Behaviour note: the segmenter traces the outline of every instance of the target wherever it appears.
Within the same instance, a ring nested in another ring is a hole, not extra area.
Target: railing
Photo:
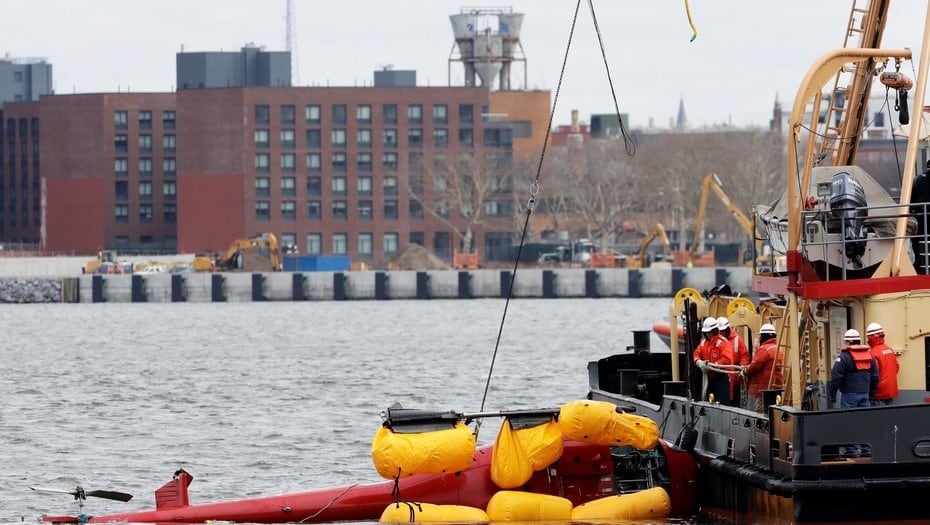
[[[829,209],[824,208],[802,212],[802,226],[801,251],[807,261],[824,261],[823,280],[862,278],[856,271],[866,269],[878,264],[891,249],[895,240],[903,239],[912,247],[913,262],[918,274],[927,274],[930,267],[930,236],[928,230],[930,219],[927,214],[928,203],[912,203],[910,207],[910,213],[901,214],[899,204]],[[857,222],[864,227],[865,236],[848,238],[845,232],[847,228],[855,228]],[[903,236],[896,236],[896,221],[902,217],[908,218],[908,225]],[[863,262],[857,265],[856,259],[874,251],[870,264]],[[913,248],[918,248],[919,253],[913,253]],[[860,214],[864,215],[859,218],[850,218]]]

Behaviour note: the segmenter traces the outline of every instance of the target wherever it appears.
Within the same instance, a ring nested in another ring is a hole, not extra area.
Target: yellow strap
[[[692,42],[696,39],[697,35],[697,29],[693,21],[692,14],[690,8],[689,0],[684,0],[686,11],[687,16],[689,24],[692,30],[692,35],[690,41]]]

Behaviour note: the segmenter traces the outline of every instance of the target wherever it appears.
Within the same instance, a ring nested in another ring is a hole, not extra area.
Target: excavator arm
[[[725,191],[717,174],[709,171],[705,176],[702,184],[702,188],[692,241],[689,254],[692,258],[703,244],[703,236],[701,235],[709,194],[713,192],[734,218],[744,232],[752,238],[756,246],[757,252],[761,250],[761,241],[756,238],[754,224],[731,200]]]

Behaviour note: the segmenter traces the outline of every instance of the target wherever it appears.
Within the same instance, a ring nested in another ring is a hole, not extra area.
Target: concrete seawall
[[[681,287],[691,287],[701,291],[728,283],[733,290],[749,292],[751,271],[743,267],[723,268],[569,269],[520,269],[513,280],[512,270],[379,271],[349,272],[201,273],[110,275],[85,275],[61,278],[62,302],[233,302],[266,301],[492,298],[506,297],[512,281],[514,298],[672,297]]]

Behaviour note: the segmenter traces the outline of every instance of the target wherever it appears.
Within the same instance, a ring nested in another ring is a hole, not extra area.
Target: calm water
[[[182,466],[196,478],[189,491],[192,503],[381,480],[370,461],[370,441],[381,422],[379,412],[395,401],[411,408],[479,411],[505,302],[501,300],[189,304],[0,305],[3,335],[0,361],[0,522],[34,521],[43,513],[77,513],[77,505],[69,496],[34,493],[28,486],[121,490],[135,495],[128,504],[91,498],[84,512],[96,515],[154,507],[154,491]],[[551,407],[587,395],[586,363],[632,344],[632,329],[647,329],[667,312],[669,299],[512,300],[484,410]],[[491,443],[500,420],[489,420],[482,428],[478,444]]]

